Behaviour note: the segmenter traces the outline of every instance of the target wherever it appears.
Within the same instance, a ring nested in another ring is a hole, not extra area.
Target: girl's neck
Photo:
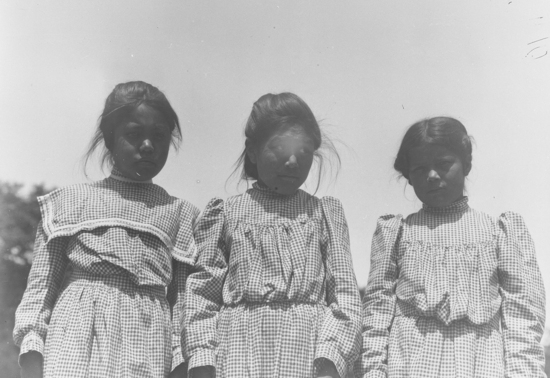
[[[461,213],[469,209],[468,202],[468,196],[462,196],[462,197],[450,204],[446,206],[442,207],[433,207],[423,204],[422,209],[427,212],[435,214],[448,214]]]
[[[133,183],[140,184],[153,184],[152,180],[142,181],[133,180],[124,176],[117,168],[113,166],[110,176],[112,178],[120,181]]]
[[[288,195],[278,193],[265,184],[260,180],[258,180],[252,184],[252,187],[257,190],[263,193],[265,193],[271,195],[275,197],[279,197],[282,199],[289,198],[293,197],[297,192],[298,194],[298,190],[292,194]]]

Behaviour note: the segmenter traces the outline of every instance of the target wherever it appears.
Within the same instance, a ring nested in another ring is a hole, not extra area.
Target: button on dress
[[[39,198],[42,220],[38,228],[33,262],[26,291],[16,313],[14,339],[23,354],[32,350],[44,354],[44,377],[165,377],[176,366],[184,361],[181,353],[179,320],[181,316],[186,277],[196,258],[196,249],[192,236],[192,225],[198,214],[198,209],[187,202],[170,196],[160,187],[151,183],[136,183],[124,178],[114,169],[110,177],[97,182],[66,187]]]
[[[349,249],[348,228],[340,201],[330,197],[319,199],[301,190],[290,196],[281,196],[256,183],[245,193],[226,200],[214,199],[208,204],[197,225],[195,233],[199,254],[194,273],[189,277],[185,306],[184,347],[190,369],[200,366],[215,366],[217,377],[314,377],[316,365],[325,359],[332,361],[342,377],[351,369],[360,349],[360,301]]]
[[[425,205],[421,211],[406,217],[387,215],[380,218],[373,238],[371,254],[371,266],[366,294],[363,300],[363,340],[362,355],[356,366],[356,376],[365,378],[378,377],[469,377],[489,378],[516,377],[544,377],[544,354],[540,341],[544,330],[545,308],[545,295],[541,275],[536,261],[534,245],[521,216],[508,211],[496,219],[470,208],[467,196],[445,208],[432,208]]]

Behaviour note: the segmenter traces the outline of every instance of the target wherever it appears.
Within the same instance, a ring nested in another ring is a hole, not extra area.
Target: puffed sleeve
[[[15,344],[20,346],[20,356],[30,351],[35,351],[43,354],[45,341],[52,310],[57,299],[60,287],[63,281],[68,259],[66,253],[68,238],[64,237],[55,238],[48,241],[41,221],[38,225],[32,264],[26,288],[21,302],[17,309],[15,316],[15,327],[13,333]]]
[[[360,298],[352,263],[348,228],[342,205],[337,199],[330,197],[325,197],[321,200],[324,216],[324,226],[327,239],[323,246],[323,256],[325,261],[326,299],[328,310],[320,329],[316,353],[316,363],[323,360],[317,360],[323,358],[332,361],[341,377],[345,377],[349,367],[352,367],[360,349],[360,333],[361,309]]]
[[[398,242],[402,228],[402,216],[384,215],[378,219],[376,229],[372,239],[370,270],[365,294],[363,298],[362,331],[363,342],[360,356],[356,363],[355,372],[356,377],[370,378],[387,377],[387,368],[389,331],[394,317],[396,300],[395,287],[398,276],[397,256]]]
[[[192,264],[188,259],[172,258],[172,279],[168,287],[167,298],[171,308],[172,318],[172,371],[181,364],[185,362],[181,346],[181,323],[183,316],[185,292],[187,280],[190,273]],[[189,211],[184,212],[180,227],[186,229],[181,229],[178,233],[178,237],[186,239],[179,244],[186,245],[188,250],[184,255],[187,256],[196,256],[196,246],[193,237],[193,227],[198,216],[199,210],[193,206]]]
[[[197,222],[194,234],[198,252],[197,260],[188,279],[185,297],[185,305],[183,325],[183,338],[184,356],[189,364],[188,369],[203,366],[215,366],[215,359],[218,342],[216,328],[218,315],[223,301],[222,291],[227,269],[225,243],[223,238],[224,228],[224,202],[220,199],[212,199]]]
[[[498,250],[499,254],[498,269],[499,289],[502,300],[501,308],[502,318],[502,328],[504,347],[505,377],[545,377],[544,368],[545,358],[543,349],[540,343],[544,331],[545,313],[545,293],[541,275],[536,259],[534,245],[526,226],[521,216],[507,211],[499,219],[500,230],[498,241]]]

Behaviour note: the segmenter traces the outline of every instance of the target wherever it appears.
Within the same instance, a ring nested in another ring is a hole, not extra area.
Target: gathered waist
[[[490,325],[494,328],[499,328],[501,316],[499,311],[492,313],[487,312],[479,319],[473,318],[466,313],[461,316],[454,316],[443,306],[425,311],[423,311],[414,305],[406,302],[398,298],[396,303],[395,316],[398,317],[398,316],[414,318],[431,318],[440,322],[448,326],[449,325],[455,322],[465,321],[474,325]]]
[[[224,308],[247,307],[262,307],[285,308],[299,306],[310,306],[314,307],[317,306],[326,307],[326,302],[302,301],[281,300],[273,301],[252,301],[243,300],[234,303],[224,304]]]
[[[75,267],[65,279],[64,287],[75,286],[91,286],[116,289],[123,292],[130,294],[138,293],[142,295],[150,295],[161,298],[166,298],[166,291],[164,286],[139,285],[135,283],[130,274],[104,275],[95,274]]]

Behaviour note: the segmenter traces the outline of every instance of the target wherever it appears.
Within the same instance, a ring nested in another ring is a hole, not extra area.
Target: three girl
[[[186,278],[197,254],[192,235],[192,225],[199,211],[187,202],[173,197],[150,181],[163,169],[171,145],[182,139],[178,118],[164,94],[152,85],[139,81],[117,85],[107,99],[96,134],[91,145],[88,156],[103,142],[106,148],[103,158],[112,165],[111,175],[102,181],[65,187],[39,198],[42,220],[38,227],[33,263],[25,293],[17,312],[14,339],[21,349],[20,362],[23,377],[108,377],[167,377],[173,368],[175,374],[186,370],[181,353],[179,324]]]
[[[424,208],[407,217],[385,215],[379,219],[372,245],[371,271],[362,310],[350,256],[348,228],[341,203],[332,197],[318,198],[300,190],[324,141],[316,119],[304,100],[291,93],[262,96],[254,105],[245,129],[246,145],[239,161],[243,179],[255,181],[245,193],[225,200],[212,199],[191,232],[198,210],[187,202],[172,197],[150,181],[165,165],[170,145],[181,138],[177,116],[162,92],[147,83],[135,82],[118,85],[109,96],[88,155],[103,141],[107,150],[103,158],[113,163],[111,176],[102,181],[63,188],[39,199],[43,219],[38,229],[34,261],[25,295],[17,312],[14,337],[21,350],[22,376],[37,377],[43,374],[47,377],[131,376],[154,377],[186,375],[187,365],[192,377],[346,377],[354,364],[357,377],[543,377],[544,356],[539,342],[544,328],[544,290],[531,238],[519,214],[505,213],[496,219],[469,208],[463,184],[471,168],[473,146],[464,126],[454,118],[438,117],[416,123],[406,132],[394,166],[409,182]]]
[[[536,260],[533,243],[521,216],[508,211],[496,219],[469,207],[463,185],[472,165],[472,144],[464,126],[454,118],[438,117],[421,121],[411,126],[403,138],[394,166],[408,181],[423,204],[421,211],[407,217],[388,215],[379,218],[372,244],[369,280],[364,299],[362,355],[357,364],[357,377],[544,377],[544,354],[540,342],[544,328],[545,306],[544,288]]]

